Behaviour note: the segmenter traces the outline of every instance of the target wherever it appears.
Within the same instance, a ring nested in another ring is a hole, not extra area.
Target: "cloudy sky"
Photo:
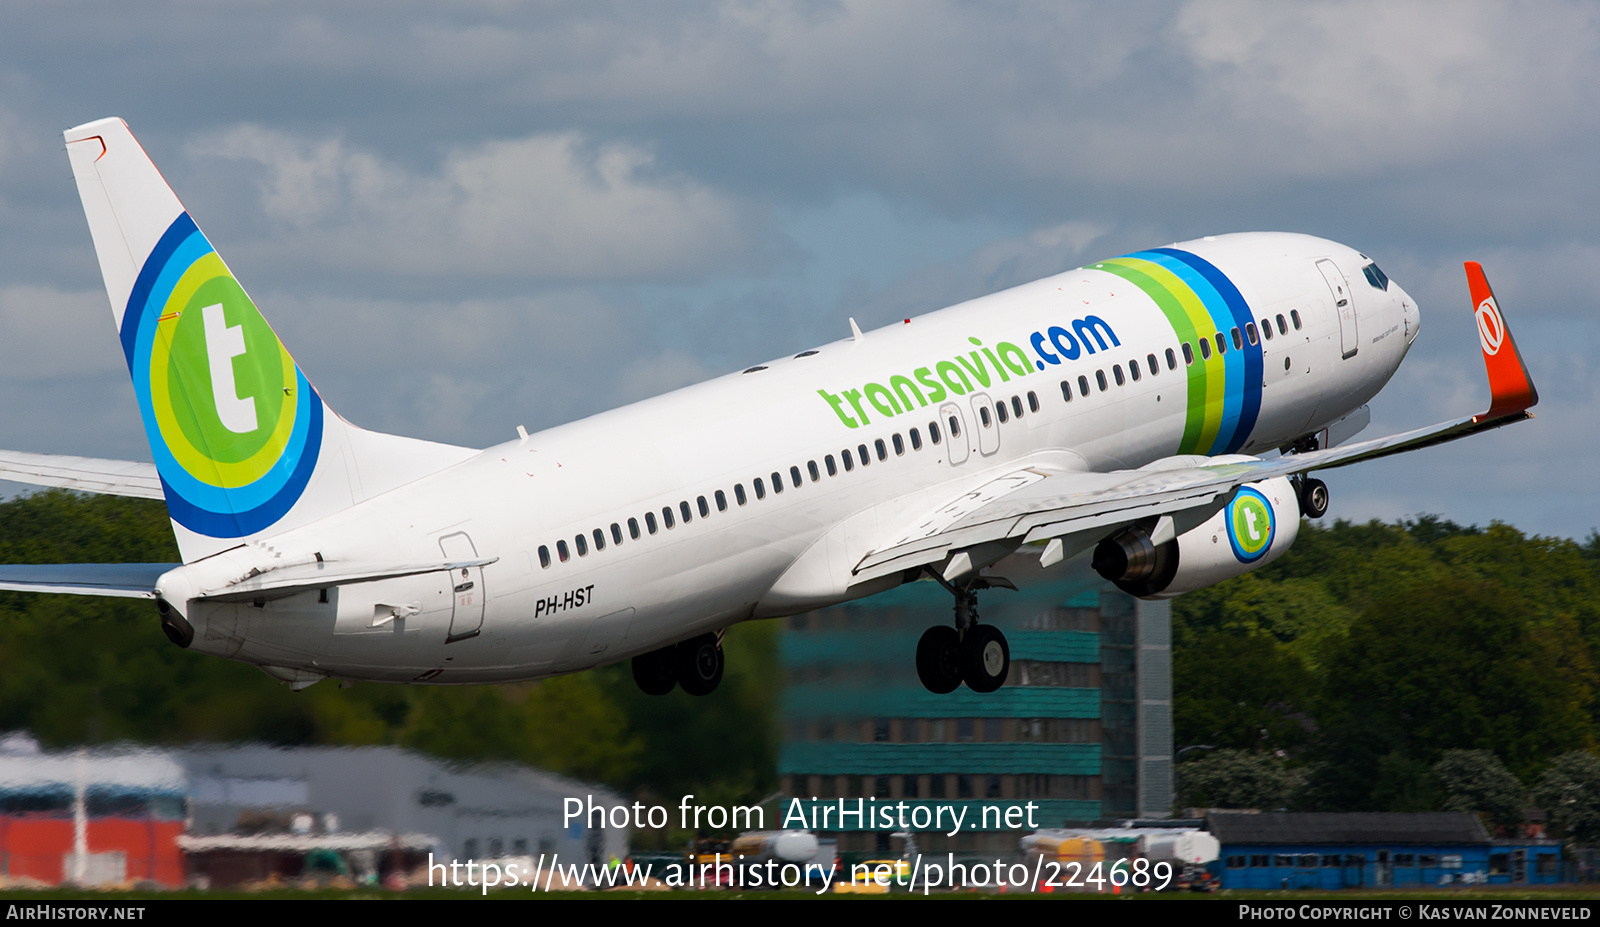
[[[1373,406],[1372,436],[1482,410],[1488,400],[1460,262],[1483,261],[1542,393],[1536,421],[1448,446],[1330,473],[1334,516],[1362,519],[1436,512],[1469,524],[1502,519],[1530,532],[1583,538],[1600,523],[1600,168],[1600,7],[1590,3],[1233,2],[1079,4],[934,2],[522,3],[61,2],[0,5],[0,448],[149,459],[61,138],[64,128],[107,115],[123,116],[331,405],[362,426],[479,447],[624,403],[848,334],[849,316],[867,328],[1123,252],[1228,230],[1294,230],[1335,238],[1371,255],[1422,304],[1424,329],[1406,364]]]

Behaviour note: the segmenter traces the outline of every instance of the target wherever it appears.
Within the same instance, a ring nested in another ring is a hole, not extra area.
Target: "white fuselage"
[[[272,667],[345,678],[460,683],[538,678],[609,663],[748,618],[782,616],[866,595],[899,583],[900,575],[851,586],[850,568],[885,539],[976,485],[1033,460],[1094,471],[1136,468],[1179,453],[1261,453],[1314,432],[1365,404],[1393,374],[1417,332],[1417,308],[1396,284],[1380,289],[1362,277],[1366,258],[1336,243],[1300,235],[1251,232],[1173,245],[1209,261],[1236,287],[1256,325],[1275,329],[1238,350],[1228,327],[1206,329],[1211,359],[1201,357],[1197,336],[1179,337],[1168,309],[1127,277],[1091,265],[766,364],[490,448],[472,459],[314,522],[187,565],[163,578],[159,591],[195,625],[194,649]],[[330,561],[427,561],[498,558],[487,566],[337,587],[246,604],[188,602],[189,596],[258,569],[319,556]],[[1184,343],[1197,363],[1214,365],[1209,393],[1196,393]],[[1259,366],[1247,380],[1241,359],[1259,349]],[[1071,324],[1092,317],[1104,322],[1099,346],[1093,329]],[[1332,261],[1343,281],[1329,279],[1318,259]],[[1239,429],[1241,402],[1254,423]]]

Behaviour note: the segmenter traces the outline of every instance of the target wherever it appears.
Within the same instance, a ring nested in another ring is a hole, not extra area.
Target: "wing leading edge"
[[[889,543],[866,554],[852,569],[852,585],[907,569],[942,562],[980,544],[1007,543],[1016,544],[1062,540],[1079,550],[1119,525],[1168,515],[1183,524],[1198,525],[1226,504],[1241,486],[1270,478],[1335,468],[1443,443],[1531,418],[1530,408],[1537,403],[1537,391],[1479,263],[1465,263],[1491,395],[1490,407],[1486,412],[1372,440],[1267,459],[1183,457],[1165,459],[1138,470],[1098,473],[1030,467],[1005,475],[947,505]]]

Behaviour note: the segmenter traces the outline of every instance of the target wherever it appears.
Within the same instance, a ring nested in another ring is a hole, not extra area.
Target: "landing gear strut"
[[[955,626],[936,626],[928,629],[918,642],[916,662],[919,679],[929,691],[942,695],[955,690],[964,681],[972,691],[988,693],[997,690],[1003,683],[1009,671],[1009,648],[1003,633],[993,626],[978,624],[976,591],[990,587],[1016,588],[1004,578],[975,576],[956,584],[949,582],[935,571],[926,572],[953,594]]]

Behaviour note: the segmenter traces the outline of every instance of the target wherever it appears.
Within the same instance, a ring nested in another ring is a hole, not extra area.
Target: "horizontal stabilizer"
[[[163,499],[161,482],[153,463],[0,450],[0,479],[33,485],[74,490],[84,492],[152,499]]]
[[[484,566],[496,562],[498,558],[418,563],[379,563],[367,561],[337,562],[321,561],[291,565],[254,574],[229,585],[203,592],[197,599],[215,602],[236,602],[280,598],[307,591],[357,583],[369,582],[414,575]]]
[[[96,564],[0,565],[0,590],[141,598],[154,598],[156,583],[163,574],[182,565],[177,563],[117,563],[113,564]]]

